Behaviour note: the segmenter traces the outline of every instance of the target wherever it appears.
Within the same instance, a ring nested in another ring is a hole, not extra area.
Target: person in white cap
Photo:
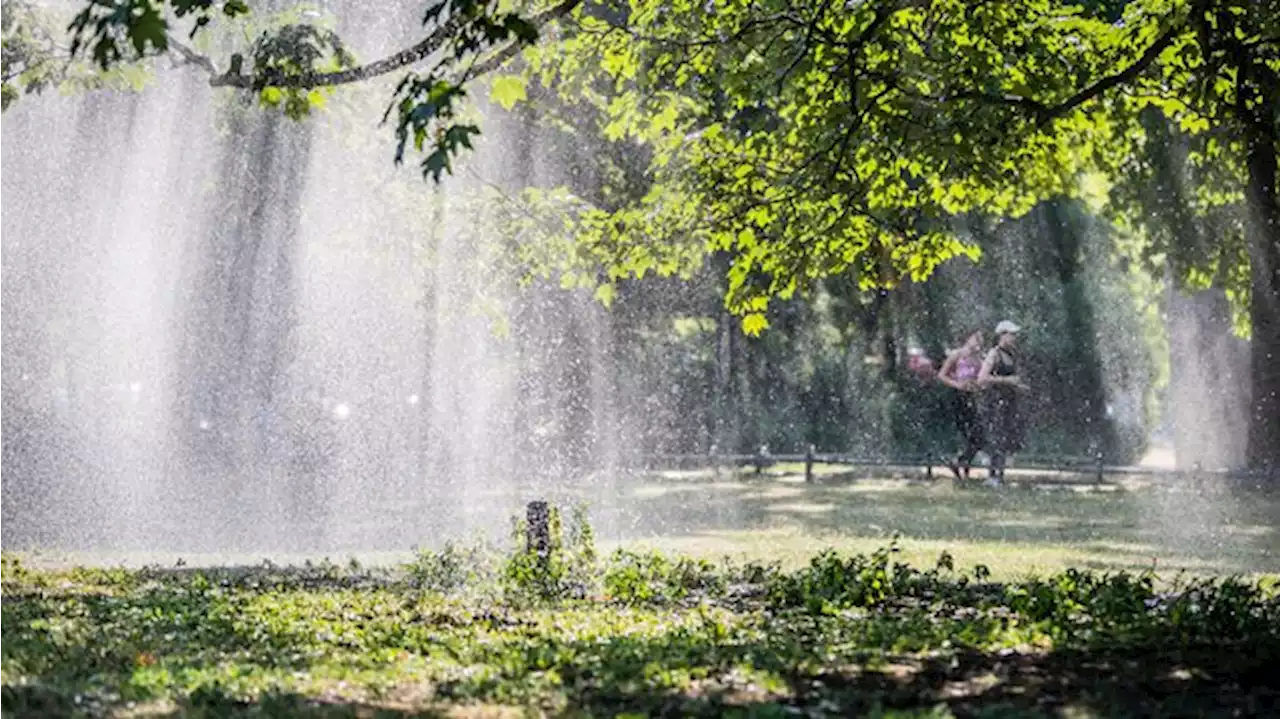
[[[986,356],[978,375],[978,384],[987,390],[988,400],[987,418],[988,422],[987,445],[991,459],[990,470],[990,481],[997,484],[1002,483],[1008,456],[1021,450],[1024,439],[1023,421],[1018,406],[1018,395],[1029,388],[1020,377],[1016,353],[1017,336],[1021,328],[1012,321],[1005,320],[998,323],[995,329],[996,343]]]

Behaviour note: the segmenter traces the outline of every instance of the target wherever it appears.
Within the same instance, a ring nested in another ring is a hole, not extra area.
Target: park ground
[[[1097,485],[1079,478],[1028,475],[1002,490],[821,469],[811,485],[789,466],[763,472],[670,472],[641,478],[589,500],[590,521],[602,538],[594,543],[566,509],[563,546],[545,566],[505,544],[457,545],[364,561],[341,558],[290,567],[209,557],[206,566],[84,567],[92,555],[6,554],[3,578],[3,694],[5,716],[1206,716],[1261,716],[1280,711],[1280,606],[1273,583],[1280,570],[1280,500],[1266,493],[1197,482],[1149,479]]]

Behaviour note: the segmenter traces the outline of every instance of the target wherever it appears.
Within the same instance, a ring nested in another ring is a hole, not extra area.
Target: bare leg
[[[1005,463],[1006,459],[1004,453],[992,453],[991,460],[989,478],[998,482],[1003,482],[1004,476]]]

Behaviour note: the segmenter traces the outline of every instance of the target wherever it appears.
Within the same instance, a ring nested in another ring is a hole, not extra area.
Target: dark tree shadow
[[[1164,649],[1143,646],[1085,651],[1072,649],[1036,653],[964,651],[925,658],[903,656],[831,669],[805,670],[799,662],[835,648],[818,641],[808,645],[813,655],[795,651],[793,642],[813,639],[781,627],[770,640],[743,644],[716,644],[712,638],[672,633],[650,640],[619,637],[605,645],[570,646],[570,655],[590,657],[590,661],[549,666],[562,677],[570,707],[566,715],[611,716],[630,712],[651,716],[861,716],[887,709],[926,712],[942,704],[958,717],[1059,715],[1066,710],[1085,710],[1087,716],[1268,716],[1280,709],[1280,675],[1272,670],[1280,658],[1280,647],[1273,642]],[[708,678],[692,689],[664,690],[644,682],[643,678],[681,667],[705,668]],[[766,689],[734,676],[743,666],[766,670],[784,678],[785,687]],[[518,684],[527,678],[527,672],[503,674],[501,681]],[[538,666],[533,657],[522,666]],[[439,688],[447,696],[452,687]]]

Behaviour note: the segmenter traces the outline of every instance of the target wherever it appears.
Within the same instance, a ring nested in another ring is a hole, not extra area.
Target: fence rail
[[[805,482],[814,482],[814,466],[819,464],[855,467],[910,468],[922,470],[927,478],[933,478],[935,468],[946,468],[948,459],[935,455],[921,455],[902,457],[874,458],[839,452],[819,452],[812,450],[803,454],[775,454],[763,452],[752,454],[691,453],[677,454],[649,454],[642,456],[645,466],[674,463],[679,465],[712,466],[731,465],[753,467],[758,474],[778,463],[804,463]],[[1258,482],[1278,480],[1276,472],[1267,473],[1239,470],[1198,468],[1180,469],[1145,466],[1108,464],[1104,455],[1089,457],[1055,457],[1019,455],[1016,469],[1091,475],[1096,483],[1105,483],[1107,476],[1217,477]]]

